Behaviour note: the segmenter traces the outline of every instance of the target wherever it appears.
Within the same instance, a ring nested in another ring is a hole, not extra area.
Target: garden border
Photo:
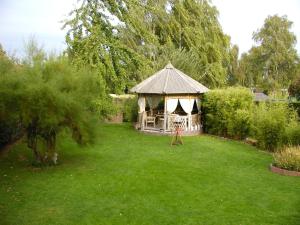
[[[293,171],[284,169],[277,167],[272,164],[270,164],[270,171],[272,171],[274,173],[281,174],[279,175],[294,176],[299,176],[300,178],[300,172],[296,171]]]

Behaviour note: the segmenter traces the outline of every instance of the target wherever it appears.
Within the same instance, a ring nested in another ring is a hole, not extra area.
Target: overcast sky
[[[64,40],[65,32],[60,29],[62,25],[60,22],[74,7],[77,1],[72,0],[0,0],[0,42],[9,54],[15,53],[20,56],[23,48],[24,42],[30,35],[34,35],[39,43],[43,44],[47,52],[54,49],[58,52],[65,48]],[[233,44],[237,44],[242,52],[248,51],[254,43],[252,40],[252,33],[262,26],[265,18],[269,15],[277,14],[280,16],[287,15],[289,20],[294,22],[292,29],[300,42],[300,0],[212,0],[213,4],[219,9],[219,20],[223,28],[224,32],[230,35]],[[300,43],[296,43],[299,55],[300,53]]]

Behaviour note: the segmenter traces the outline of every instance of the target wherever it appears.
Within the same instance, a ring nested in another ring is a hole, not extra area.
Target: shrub
[[[257,145],[261,148],[269,151],[273,151],[285,145],[300,145],[300,125],[298,121],[298,117],[296,111],[285,102],[276,103],[272,102],[268,103],[261,103],[258,105],[254,105],[252,93],[247,88],[228,88],[226,89],[213,90],[206,94],[205,95],[203,103],[204,121],[204,129],[207,133],[239,139],[244,139],[249,136],[257,140]]]
[[[58,58],[39,63],[25,64],[16,71],[10,71],[0,74],[0,145],[4,145],[21,132],[26,134],[28,147],[32,150],[37,163],[47,163],[51,160],[51,156],[56,155],[56,139],[61,130],[67,127],[72,131],[72,136],[80,145],[93,141],[93,124],[90,120],[97,114],[104,115],[108,112],[106,105],[110,104],[105,91],[105,86],[95,70],[88,68],[75,69],[65,58]],[[45,154],[42,147],[42,144],[46,150]]]
[[[300,146],[296,146],[292,147],[287,147],[281,151],[274,153],[273,158],[274,156],[274,165],[283,169],[291,170],[296,171],[300,171]]]
[[[285,140],[285,144],[292,145],[300,145],[300,124],[298,122],[294,121],[292,121],[286,128]]]
[[[250,134],[252,126],[252,115],[250,110],[248,109],[237,109],[235,113],[234,117],[231,117],[228,122],[228,132],[229,136],[236,137],[234,138],[240,139],[244,139]]]
[[[253,115],[254,136],[258,141],[258,146],[266,150],[273,151],[287,144],[292,145],[298,145],[300,142],[300,126],[298,122],[298,118],[297,113],[293,109],[289,107],[287,103],[270,103],[266,104],[262,103],[255,108]]]
[[[126,122],[135,122],[137,120],[138,114],[138,108],[137,99],[135,96],[134,98],[130,98],[125,100],[124,102],[123,111],[123,120]]]
[[[300,101],[297,102],[291,102],[290,101],[289,106],[294,109],[297,113],[300,118]]]
[[[286,128],[288,124],[291,114],[287,104],[282,103],[278,104],[274,103],[268,104],[261,103],[256,109],[253,115],[254,127],[254,135],[258,142],[258,146],[269,151],[273,151],[278,148],[282,146],[285,142],[286,132]]]
[[[206,132],[213,134],[232,137],[237,138],[244,138],[250,133],[251,129],[251,110],[253,106],[253,96],[249,89],[236,87],[235,88],[231,87],[232,88],[213,90],[209,92],[205,95],[203,104],[204,112],[204,128]]]

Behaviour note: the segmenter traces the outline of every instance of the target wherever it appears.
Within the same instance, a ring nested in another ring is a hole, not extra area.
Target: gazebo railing
[[[196,131],[201,130],[200,117],[200,115],[198,114],[194,114],[190,115],[190,121],[188,114],[187,116],[177,115],[172,115],[172,114],[167,116],[167,130],[171,131],[174,130],[175,126],[175,125],[180,127],[183,131]],[[189,125],[189,120],[191,124]]]
[[[192,131],[196,131],[199,130],[200,132],[201,128],[200,115],[198,114],[192,114],[191,117],[191,129]]]
[[[167,115],[167,130],[173,131],[174,129],[175,131],[175,125],[177,126],[184,131],[186,131],[188,126],[187,127],[188,123],[188,116],[184,116],[176,115],[170,114],[172,115]]]
[[[200,114],[184,115],[173,114],[169,114],[167,115],[166,116],[166,131],[173,131],[175,130],[175,126],[179,126],[180,129],[184,131],[197,131],[201,130],[200,118]],[[162,130],[164,127],[164,120],[165,118],[161,115],[157,116],[148,116],[145,112],[142,116],[143,126],[146,129],[151,129]],[[155,123],[149,123],[150,119],[154,119],[154,118],[156,119],[152,121]]]

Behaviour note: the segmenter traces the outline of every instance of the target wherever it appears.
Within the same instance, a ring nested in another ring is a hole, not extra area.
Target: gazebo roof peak
[[[174,67],[171,63],[170,60],[169,62],[165,67],[165,69],[174,69]]]

